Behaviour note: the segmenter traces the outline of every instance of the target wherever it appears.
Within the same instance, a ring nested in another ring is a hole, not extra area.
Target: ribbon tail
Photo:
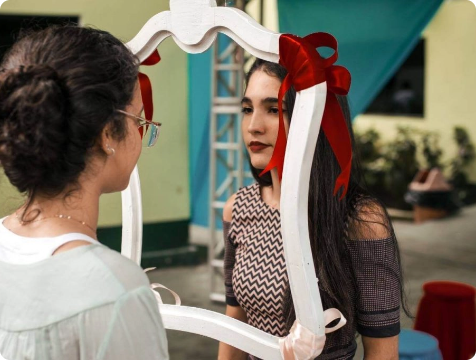
[[[163,302],[159,293],[155,289],[159,288],[164,289],[170,292],[174,298],[176,307],[181,305],[181,300],[178,294],[177,293],[161,284],[157,283],[152,283],[150,286],[151,289],[154,293],[159,304],[163,304]]]
[[[160,53],[159,55],[157,48],[152,54],[141,63],[141,65],[149,66],[154,65],[161,61]]]
[[[160,288],[164,289],[170,292],[173,296],[175,300],[175,305],[180,306],[181,304],[181,300],[178,294],[177,293],[161,284],[157,283],[152,283],[151,285],[150,283],[150,288],[159,304],[163,304],[163,302],[160,293],[156,290],[154,289]],[[150,267],[152,268],[147,268],[143,270],[145,274],[146,273],[157,268],[153,267]]]
[[[287,142],[287,136],[286,138],[284,119],[282,102],[286,93],[292,85],[291,77],[288,75],[284,80],[281,85],[279,91],[278,98],[279,120],[279,125],[278,134],[273,153],[271,158],[268,164],[264,170],[260,173],[260,177],[261,176],[275,168],[277,168],[279,179],[281,182],[283,171],[285,154]]]
[[[347,322],[346,318],[344,316],[338,309],[334,308],[330,308],[324,311],[324,321],[326,326],[328,325],[335,320],[339,319],[339,321],[334,327],[330,328],[326,327],[325,332],[326,334],[331,333],[343,327]]]
[[[153,116],[153,108],[152,87],[151,82],[149,78],[146,74],[140,72],[138,75],[139,79],[140,87],[141,91],[141,95],[144,106],[145,117],[147,120],[151,120]]]
[[[334,197],[342,187],[343,190],[339,200],[343,199],[347,192],[349,183],[352,158],[352,151],[350,135],[343,115],[335,94],[328,92],[326,102],[322,123],[323,130],[332,148],[341,169],[341,172],[336,180],[334,191]]]
[[[148,120],[153,120],[153,104],[152,87],[151,82],[149,78],[145,73],[139,72],[138,76],[141,93],[142,100],[144,107],[145,118]],[[141,63],[141,65],[150,66],[154,65],[161,61],[161,57],[156,49],[148,58]]]

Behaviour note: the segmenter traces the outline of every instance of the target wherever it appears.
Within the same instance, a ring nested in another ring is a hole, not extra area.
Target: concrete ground
[[[405,279],[405,286],[410,310],[415,314],[418,302],[422,295],[422,283],[433,280],[450,280],[462,282],[476,286],[476,205],[465,209],[455,216],[442,220],[432,221],[419,225],[403,221],[394,221],[395,229],[400,246]],[[151,272],[149,276],[152,282],[159,282],[179,293],[184,305],[204,308],[223,313],[226,306],[209,301],[209,277],[207,265],[201,266],[164,269]],[[170,360],[183,360],[194,359],[201,360],[216,359],[218,346],[217,341],[197,335],[174,331],[167,331],[169,346]],[[414,324],[412,320],[402,314],[402,327],[410,328]],[[165,302],[172,303],[172,298],[164,295]]]

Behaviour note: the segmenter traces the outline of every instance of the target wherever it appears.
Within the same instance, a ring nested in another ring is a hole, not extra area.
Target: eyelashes
[[[241,113],[246,114],[251,114],[252,112],[252,108],[248,107],[242,107],[241,112]]]
[[[266,111],[271,114],[277,115],[279,114],[279,110],[278,107],[271,107]],[[241,112],[241,113],[246,114],[250,114],[253,112],[253,108],[249,107],[242,107]],[[284,107],[283,109],[283,113],[286,113],[287,111]]]

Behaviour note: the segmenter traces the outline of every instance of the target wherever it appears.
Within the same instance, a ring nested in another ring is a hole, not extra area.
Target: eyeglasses
[[[133,114],[122,110],[118,110],[116,111],[133,118],[141,122],[137,125],[142,141],[142,147],[151,147],[155,145],[159,136],[162,123],[154,122]]]

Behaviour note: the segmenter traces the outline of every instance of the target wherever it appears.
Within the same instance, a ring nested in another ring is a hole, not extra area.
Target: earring
[[[114,156],[115,154],[115,149],[110,147],[109,143],[108,145],[107,143],[106,147],[109,153],[108,154],[110,157],[111,155]]]

